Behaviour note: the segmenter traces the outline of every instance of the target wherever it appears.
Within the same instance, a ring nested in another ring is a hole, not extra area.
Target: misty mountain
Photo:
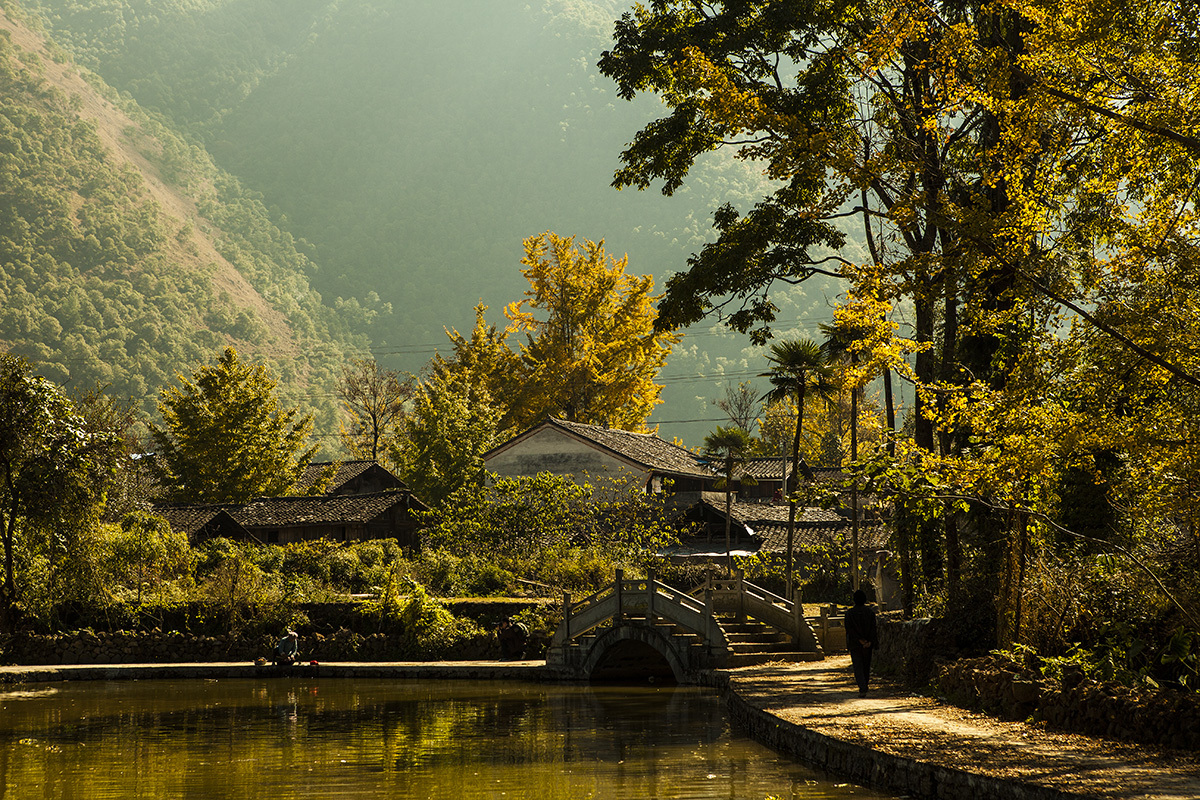
[[[452,0],[173,0],[28,0],[54,37],[72,56],[183,135],[260,197],[274,225],[292,235],[312,266],[308,279],[329,304],[352,304],[350,319],[384,363],[416,371],[444,340],[443,327],[470,327],[473,306],[482,299],[498,323],[502,306],[521,297],[526,285],[520,274],[521,239],[547,230],[605,241],[611,254],[629,253],[631,272],[655,274],[659,285],[711,236],[711,211],[726,200],[746,210],[766,189],[759,168],[717,154],[699,166],[685,189],[668,199],[656,192],[616,191],[609,186],[623,146],[659,108],[652,98],[626,103],[594,66],[627,2],[614,0],[548,0],[540,5]],[[709,414],[696,396],[716,396],[723,379],[752,376],[762,365],[742,338],[719,333],[686,338],[666,370],[668,405],[655,419],[686,419]],[[837,290],[828,285],[780,296],[785,316],[811,332],[828,314],[824,295]]]
[[[152,412],[160,389],[201,363],[209,363],[228,344],[271,366],[280,377],[282,390],[316,412],[323,432],[337,430],[331,392],[347,354],[365,350],[366,336],[352,332],[354,309],[327,307],[307,282],[311,262],[296,249],[290,235],[273,225],[264,207],[204,157],[101,85],[90,85],[38,35],[6,12],[0,14],[0,209],[0,346],[36,362],[41,373],[78,391],[102,386]],[[192,190],[184,191],[163,175],[188,175]]]

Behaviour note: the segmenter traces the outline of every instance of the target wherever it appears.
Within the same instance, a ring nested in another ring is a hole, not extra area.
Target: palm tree
[[[727,556],[727,571],[732,576],[731,533],[732,501],[733,478],[736,467],[745,462],[752,447],[752,436],[741,428],[735,427],[726,428],[718,427],[716,431],[706,436],[704,442],[704,455],[720,462],[722,478],[716,486],[725,488],[725,536]],[[743,476],[743,483],[753,482],[748,476]]]
[[[770,381],[773,388],[764,395],[764,399],[770,401],[794,400],[797,410],[796,425],[792,445],[791,477],[795,480],[799,473],[799,450],[806,397],[813,394],[828,400],[836,391],[832,378],[832,370],[821,347],[814,340],[806,339],[779,342],[772,345],[768,357],[771,367],[769,371],[760,375]],[[789,512],[786,552],[786,594],[791,600],[793,579],[793,555],[796,508],[796,500],[793,493],[788,492]]]

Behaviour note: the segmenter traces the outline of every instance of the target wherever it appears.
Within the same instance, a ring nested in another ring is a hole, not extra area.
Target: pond
[[[721,798],[725,800],[762,800],[766,798],[883,798],[875,792],[832,782],[731,730],[717,694],[692,687],[569,686],[496,682],[282,679],[268,680],[95,682],[43,685],[0,693],[0,798],[274,798],[433,798],[575,800],[582,798]]]

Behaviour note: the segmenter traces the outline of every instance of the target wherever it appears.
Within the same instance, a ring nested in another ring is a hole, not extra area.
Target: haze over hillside
[[[4,11],[0,13],[0,181],[0,345],[39,363],[40,372],[77,390],[104,386],[152,411],[159,389],[230,344],[273,367],[287,393],[318,399],[304,406],[317,412],[324,432],[335,431],[334,405],[327,398],[347,354],[366,349],[366,336],[351,333],[343,315],[324,305],[306,282],[307,260],[234,181],[149,120],[131,116],[84,81],[73,67],[53,59],[41,37]],[[182,192],[163,176],[166,154],[174,149],[195,178],[191,192]]]
[[[525,291],[519,263],[522,238],[545,231],[606,240],[610,253],[630,255],[630,271],[655,274],[658,286],[710,237],[711,210],[727,200],[746,210],[763,191],[759,169],[716,155],[700,167],[686,189],[669,199],[655,192],[614,191],[609,185],[623,145],[658,108],[652,101],[624,102],[594,66],[601,50],[609,44],[614,20],[630,5],[624,0],[549,0],[542,4],[480,3],[476,0],[412,0],[386,3],[367,0],[193,0],[189,2],[30,0],[24,5],[43,15],[51,35],[82,63],[185,134],[261,197],[277,226],[295,236],[313,268],[308,277],[327,302],[347,307],[346,321],[370,337],[373,351],[387,364],[416,371],[444,340],[443,326],[469,328],[473,306],[481,300],[492,308],[491,320],[502,323],[500,309]],[[714,397],[725,378],[744,379],[762,368],[738,336],[703,333],[686,338],[666,368],[666,404],[651,421],[713,417],[697,397]],[[783,296],[783,316],[811,332],[827,314],[825,295],[837,290],[828,285]],[[711,426],[663,428],[695,436]],[[185,183],[197,180],[183,169],[174,177]]]

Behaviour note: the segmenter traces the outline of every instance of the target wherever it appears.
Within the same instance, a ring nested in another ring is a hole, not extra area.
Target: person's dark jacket
[[[869,642],[872,650],[878,647],[877,628],[875,613],[871,608],[865,605],[856,605],[846,611],[844,623],[848,650],[860,650],[865,649],[861,643],[862,639]]]

